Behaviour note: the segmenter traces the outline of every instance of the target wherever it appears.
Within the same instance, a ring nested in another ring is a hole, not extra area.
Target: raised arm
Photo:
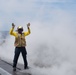
[[[9,34],[10,32],[10,35],[16,36],[16,32],[14,32],[14,31],[15,26],[13,22],[12,24],[12,29],[11,27]]]
[[[28,31],[23,33],[25,34],[25,36],[29,35],[31,33],[30,28],[30,23],[28,23],[27,26]]]

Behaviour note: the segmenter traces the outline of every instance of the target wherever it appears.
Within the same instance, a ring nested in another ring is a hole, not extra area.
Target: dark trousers
[[[27,60],[27,55],[26,48],[24,47],[16,47],[15,49],[15,53],[13,63],[13,67],[16,68],[18,59],[20,54],[21,52],[22,54],[22,55],[24,62],[24,68],[27,68],[28,65]]]

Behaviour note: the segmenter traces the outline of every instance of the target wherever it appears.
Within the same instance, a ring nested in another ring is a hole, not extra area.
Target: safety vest
[[[15,47],[25,47],[26,46],[26,42],[24,33],[21,34],[17,33],[17,36],[15,38],[15,42],[14,43]]]

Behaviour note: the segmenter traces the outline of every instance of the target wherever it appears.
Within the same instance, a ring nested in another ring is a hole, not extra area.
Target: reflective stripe
[[[8,72],[1,68],[0,69],[0,75],[13,75],[9,73]]]

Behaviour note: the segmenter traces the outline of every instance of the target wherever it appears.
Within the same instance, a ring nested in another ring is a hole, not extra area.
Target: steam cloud
[[[76,23],[73,21],[75,20],[71,14],[67,11],[54,6],[53,5],[49,6],[45,5],[45,3],[42,5],[38,6],[37,5],[35,9],[34,6],[34,0],[31,0],[32,3],[29,4],[29,0],[28,0],[26,4],[28,4],[31,6],[26,5],[28,6],[25,8],[28,12],[31,11],[32,13],[36,13],[38,14],[33,14],[34,18],[32,16],[30,17],[31,23],[31,33],[30,35],[26,37],[27,44],[27,48],[28,56],[27,54],[29,65],[30,66],[32,67],[31,72],[34,75],[76,75],[76,58],[75,60],[76,54],[76,37],[74,28]],[[6,42],[1,46],[0,47],[0,54],[1,58],[8,59],[8,61],[12,61],[13,60],[14,50],[13,41],[14,43],[14,37],[10,36],[8,36]],[[18,25],[17,26],[19,25],[18,22],[21,22],[20,24],[24,25],[23,26],[26,32],[27,30],[25,28],[26,26],[23,24],[29,22],[27,19],[25,23],[24,21],[25,17],[21,16],[20,18],[16,17],[17,21],[17,22],[14,22]],[[19,58],[19,63],[23,63],[22,57]],[[24,9],[21,8],[20,11],[18,8],[17,12],[18,10],[21,14]],[[15,9],[11,9],[9,13],[10,13],[16,10],[17,8]],[[14,7],[20,6],[22,4],[18,3],[17,2],[17,6],[15,5]],[[36,11],[30,9],[33,8],[36,10],[37,7],[39,9]],[[10,0],[14,2],[16,1],[14,0]],[[25,7],[24,5],[21,7]],[[40,8],[38,7],[43,6]],[[12,20],[11,18],[10,23]],[[8,6],[10,6],[9,3]],[[44,15],[47,14],[47,16]],[[26,9],[29,8],[28,10]],[[25,10],[24,12],[26,13]],[[6,9],[5,11],[7,11]],[[72,25],[73,23],[73,27]],[[46,3],[46,0],[45,1]],[[38,12],[40,13],[37,13]]]

